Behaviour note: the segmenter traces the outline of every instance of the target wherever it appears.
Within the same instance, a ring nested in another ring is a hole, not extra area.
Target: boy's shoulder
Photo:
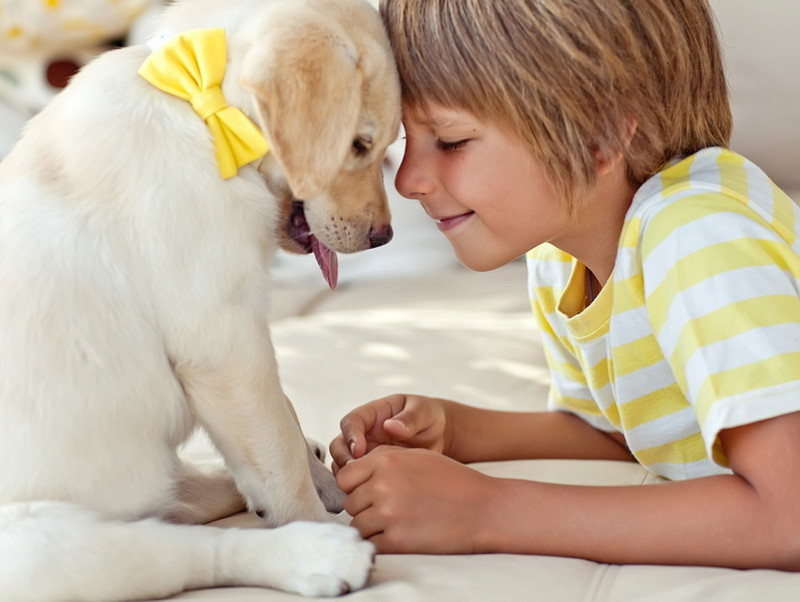
[[[759,167],[744,157],[728,149],[716,147],[704,149],[687,157],[674,161],[642,185],[635,195],[626,221],[642,234],[647,229],[649,239],[660,239],[684,225],[703,222],[704,227],[726,227],[731,218],[738,222],[756,221],[767,227],[783,230],[794,230],[797,226],[797,207],[769,178]],[[787,237],[794,239],[796,232]],[[781,234],[786,238],[786,231]]]
[[[675,199],[696,194],[721,193],[742,199],[748,198],[753,178],[769,181],[765,173],[750,161],[732,150],[719,147],[709,147],[701,150],[691,155],[675,159],[643,184],[637,192],[633,201],[633,208],[655,199]]]

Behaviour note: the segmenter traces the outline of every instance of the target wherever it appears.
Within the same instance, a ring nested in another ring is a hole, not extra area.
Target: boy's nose
[[[421,163],[409,154],[407,148],[403,158],[395,177],[395,188],[403,197],[411,199],[419,199],[432,191],[432,180],[426,170],[422,168]]]

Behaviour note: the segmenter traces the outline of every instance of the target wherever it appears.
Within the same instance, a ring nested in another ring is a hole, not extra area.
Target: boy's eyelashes
[[[438,150],[446,152],[449,152],[458,150],[468,143],[471,139],[468,138],[455,141],[447,141],[436,138],[435,145]],[[398,137],[398,141],[399,140],[406,142],[407,138],[406,134]]]
[[[439,150],[447,152],[454,151],[459,149],[463,147],[470,139],[464,139],[456,141],[447,141],[439,139],[436,142],[436,146]]]

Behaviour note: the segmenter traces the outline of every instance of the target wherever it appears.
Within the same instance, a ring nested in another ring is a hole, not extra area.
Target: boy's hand
[[[331,442],[330,447],[334,474],[349,461],[361,457],[380,445],[391,445],[421,448],[444,453],[447,447],[446,434],[446,402],[440,399],[411,395],[398,394],[370,402],[357,408],[346,415],[340,422],[341,434]]]
[[[349,462],[339,470],[336,479],[340,487],[347,495],[345,509],[353,518],[351,525],[358,529],[362,536],[373,543],[379,553],[425,553],[434,554],[481,553],[488,545],[478,539],[488,530],[485,523],[497,518],[489,509],[495,492],[502,491],[502,482],[487,476],[443,455],[426,450],[381,446],[362,458]]]

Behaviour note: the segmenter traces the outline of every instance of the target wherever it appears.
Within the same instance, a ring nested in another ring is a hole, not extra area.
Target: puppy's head
[[[253,95],[258,118],[281,170],[279,178],[284,185],[281,203],[282,224],[279,235],[282,248],[295,252],[325,251],[354,252],[385,244],[391,238],[390,215],[383,183],[382,164],[387,146],[397,137],[400,119],[400,95],[399,82],[390,47],[376,10],[364,0],[306,0],[279,4],[259,24],[244,58],[240,74],[240,85]]]

